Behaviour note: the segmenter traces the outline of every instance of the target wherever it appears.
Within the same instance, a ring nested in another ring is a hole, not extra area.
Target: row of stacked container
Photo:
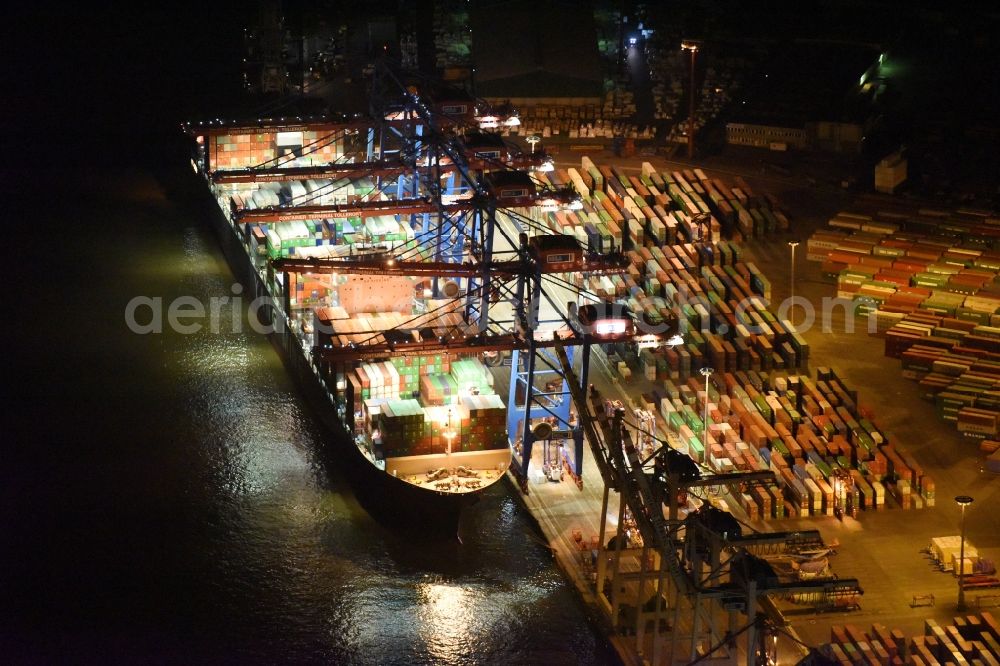
[[[457,414],[459,419],[459,425],[457,431],[457,441],[463,451],[475,451],[487,449],[501,449],[509,446],[506,420],[507,412],[503,400],[495,394],[463,396],[458,406]]]
[[[653,326],[665,319],[679,319],[679,332],[686,338],[683,347],[642,350],[638,358],[643,374],[649,379],[659,379],[665,376],[683,381],[704,366],[720,371],[790,369],[808,367],[810,346],[789,321],[779,319],[767,306],[768,285],[753,264],[707,265],[696,268],[681,246],[674,246],[668,262],[668,252],[648,252],[651,258],[643,259],[644,252],[629,253],[633,260],[630,273],[621,279],[625,294],[616,296]],[[630,357],[626,346],[617,345],[613,351],[622,356]],[[716,252],[715,257],[725,257],[724,252]]]
[[[543,137],[558,136],[573,138],[602,138],[627,137],[649,139],[655,137],[655,126],[639,126],[628,121],[634,114],[634,106],[629,93],[621,89],[611,89],[606,92],[603,104],[543,104],[519,106],[520,126],[509,128],[509,134],[525,135],[536,134]]]
[[[298,248],[349,245],[360,241],[382,243],[398,243],[413,240],[414,233],[408,224],[391,215],[376,215],[362,219],[358,217],[304,220],[272,223],[246,224],[243,229],[251,250],[272,258],[303,255]],[[381,196],[369,177],[355,180],[310,179],[301,181],[267,182],[252,185],[222,186],[230,205],[225,207],[237,210],[256,210],[270,207],[300,205],[342,205]]]
[[[788,516],[831,515],[838,506],[845,511],[883,509],[890,493],[901,508],[919,508],[935,504],[935,485],[918,463],[891,443],[856,400],[857,395],[828,369],[819,369],[816,380],[797,374],[742,372],[712,374],[707,398],[708,432],[703,421],[706,408],[705,383],[697,376],[679,384],[667,379],[635,401],[642,411],[659,417],[678,448],[696,461],[709,464],[720,471],[774,470],[781,487],[748,489],[738,499],[749,517],[769,519]]]
[[[355,368],[346,373],[347,392],[354,414],[362,412],[365,401],[372,398],[387,397],[384,391],[380,392],[377,387],[387,384],[392,386],[389,392],[394,392],[395,396],[409,399],[414,398],[419,394],[421,377],[430,374],[450,373],[450,361],[447,355],[433,355],[431,356],[409,357],[378,363],[361,363]]]
[[[435,309],[422,314],[413,314],[397,312],[349,313],[339,306],[323,306],[315,308],[315,319],[323,325],[323,329],[317,329],[317,336],[313,344],[320,346],[328,344],[339,347],[345,347],[354,343],[359,345],[385,342],[384,332],[391,330],[404,330],[415,339],[420,335],[421,329],[431,328],[437,337],[457,335],[459,329],[464,330],[464,319],[460,313]],[[449,306],[454,307],[455,301],[450,301]]]
[[[284,274],[284,280],[290,280],[293,285],[290,290],[290,300],[289,305],[294,309],[310,309],[324,306],[332,302],[333,292],[333,283],[331,276],[325,275],[293,273]]]
[[[381,362],[360,363],[356,369],[352,371],[350,379],[352,385],[359,387],[358,396],[361,400],[374,399],[391,399],[398,400],[402,396],[408,398],[412,396],[403,393],[406,387],[403,378],[393,363],[386,361]]]
[[[504,126],[497,131],[503,136],[523,136],[536,135],[543,138],[562,137],[573,139],[610,139],[619,137],[646,140],[656,138],[656,127],[644,125],[598,116],[594,118],[577,120],[569,118],[546,119],[532,117],[532,107],[527,107],[521,111],[521,125],[512,127]]]
[[[830,229],[816,232],[808,243],[808,258],[824,262],[824,271],[838,278],[838,297],[852,300],[855,312],[871,316],[875,332],[885,335],[885,356],[900,359],[904,377],[918,381],[924,398],[933,402],[939,418],[953,423],[964,436],[977,439],[996,437],[1000,428],[1000,248],[1000,223],[979,215],[922,210],[908,215],[895,211],[869,215],[842,212],[830,220]]]
[[[210,164],[216,169],[243,168],[250,166],[254,166],[274,160],[277,156],[277,148],[274,141],[275,137],[273,133],[254,135],[214,136],[209,138],[208,156]]]
[[[620,85],[613,85],[610,89],[606,90],[602,107],[604,117],[623,118],[632,117],[635,113],[635,108],[634,93],[629,89]]]
[[[428,430],[423,409],[416,399],[392,399],[386,400],[368,399],[366,403],[366,414],[376,429],[377,435],[377,445],[382,448],[383,457],[392,457],[396,455],[410,455],[413,443],[431,436]]]
[[[450,364],[446,355],[444,362],[440,365],[425,366],[433,369],[420,374],[419,383],[419,397],[423,404],[432,406],[451,405],[457,404],[462,395],[493,395],[493,377],[478,358],[470,358],[454,359]],[[405,367],[406,359],[398,359],[391,363]],[[439,371],[432,370],[438,367]]]
[[[659,173],[650,163],[644,163],[640,174],[631,176],[616,168],[596,165],[584,156],[580,169],[572,168],[547,174],[548,180],[557,185],[572,185],[597,212],[606,207],[612,215],[614,210],[625,219],[647,224],[656,219],[664,225],[687,224],[689,233],[683,235],[688,240],[700,239],[698,230],[690,218],[701,216],[712,217],[713,238],[717,238],[719,227],[728,232],[739,231],[744,237],[761,236],[768,232],[788,230],[790,225],[777,200],[769,195],[755,196],[749,186],[737,176],[735,186],[730,187],[720,179],[708,178],[700,169]],[[659,244],[674,241],[651,229],[647,232],[659,240]],[[610,198],[611,206],[605,205],[598,192]]]
[[[974,614],[954,617],[951,624],[943,626],[933,619],[925,620],[923,634],[909,638],[899,629],[892,630],[881,624],[873,624],[869,632],[865,632],[855,625],[832,625],[830,643],[822,649],[833,662],[844,666],[862,664],[872,666],[950,664],[1000,664],[1000,624],[989,611]]]
[[[881,218],[851,213],[840,213],[829,221],[829,229],[816,231],[807,242],[807,259],[823,262],[823,272],[837,278],[838,297],[852,300],[857,314],[876,313],[883,331],[901,313],[923,308],[986,323],[1000,310],[1000,220],[994,226],[987,217],[962,222],[901,218],[884,213]]]
[[[626,275],[576,278],[578,285],[601,297],[617,299],[654,327],[668,319],[680,318],[682,333],[688,333],[689,345],[678,350],[646,351],[642,371],[648,377],[669,375],[683,379],[706,364],[724,370],[805,367],[808,363],[808,344],[788,322],[781,321],[766,307],[772,293],[768,279],[755,265],[740,263],[741,246],[727,241],[676,244],[684,240],[700,240],[699,219],[709,219],[713,238],[718,239],[721,229],[712,211],[722,210],[716,202],[729,205],[720,192],[751,205],[749,187],[730,189],[720,181],[710,179],[700,170],[659,174],[647,163],[640,176],[627,176],[613,168],[598,166],[585,157],[580,168],[549,173],[552,186],[571,184],[584,198],[584,210],[576,212],[552,212],[538,219],[556,232],[574,234],[593,251],[606,251],[612,247],[625,247],[632,262]],[[626,364],[634,365],[628,351],[622,351]],[[616,357],[611,364],[616,368],[621,359]]]
[[[901,359],[904,377],[918,381],[924,398],[934,402],[939,417],[955,424],[960,433],[974,439],[991,439],[1000,434],[1000,328],[980,325],[967,320],[944,317],[932,312],[918,311],[907,315],[886,332],[885,356]]]
[[[240,184],[224,186],[220,186],[220,191],[226,191],[231,197],[237,208],[250,210],[282,205],[341,205],[371,198],[376,191],[374,183],[370,178],[350,179],[314,179],[264,182],[247,185]]]
[[[451,371],[451,363],[448,356],[435,355],[429,356],[408,357],[393,359],[391,363],[401,375],[403,382],[402,392],[409,397],[415,397],[421,392],[421,382],[423,378],[445,374]]]

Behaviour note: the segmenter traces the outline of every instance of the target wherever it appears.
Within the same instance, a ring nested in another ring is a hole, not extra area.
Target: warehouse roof
[[[579,3],[560,0],[495,0],[476,3],[472,13],[473,49],[477,94],[488,97],[599,97],[603,91],[603,80],[592,13]],[[501,20],[504,26],[502,30],[496,26]]]

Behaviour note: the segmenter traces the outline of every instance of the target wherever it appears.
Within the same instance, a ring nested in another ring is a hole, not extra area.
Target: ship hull
[[[420,487],[386,473],[374,465],[354,443],[347,427],[342,422],[294,335],[276,318],[268,337],[317,418],[325,428],[324,460],[343,471],[347,476],[357,498],[364,508],[380,523],[428,534],[457,535],[463,512],[478,501],[481,490],[458,493],[442,492]],[[211,225],[229,265],[235,276],[254,298],[272,298],[269,290],[253,264],[241,240],[218,206],[210,190],[199,188],[201,194],[211,206]]]

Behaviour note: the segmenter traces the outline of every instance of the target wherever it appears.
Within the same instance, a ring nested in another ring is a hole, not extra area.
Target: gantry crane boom
[[[447,352],[457,354],[520,350],[527,350],[532,342],[528,338],[512,333],[452,337],[444,336],[428,340],[409,340],[398,342],[376,339],[370,343],[358,343],[344,346],[316,347],[312,352],[317,359],[329,362],[367,361],[400,356],[415,356]],[[573,346],[585,343],[584,337],[570,329],[561,329],[549,335],[534,338],[535,348],[551,348],[561,346]],[[635,335],[611,335],[593,341],[604,343],[624,342],[633,339]]]
[[[481,208],[483,203],[474,197],[440,205],[431,197],[387,200],[362,201],[344,204],[291,206],[287,207],[270,207],[258,209],[237,209],[233,216],[241,223],[259,223],[328,218],[371,217],[381,215],[401,215],[440,212],[447,215],[468,212]],[[499,208],[518,208],[545,205],[571,204],[578,197],[572,190],[564,189],[496,199]]]
[[[346,257],[342,259],[284,258],[272,261],[272,265],[276,271],[284,272],[326,274],[370,274],[424,277],[460,278],[475,277],[482,273],[483,263],[452,263],[440,261],[407,261],[394,259],[388,254],[375,259]],[[557,268],[528,260],[492,261],[488,267],[494,276],[507,278],[537,273],[552,274],[568,272],[565,268]],[[585,257],[572,271],[590,274],[619,273],[627,268],[628,259],[621,254],[595,255]]]
[[[253,120],[212,120],[183,123],[182,127],[191,137],[216,135],[229,136],[258,134],[264,131],[281,131],[285,132],[310,131],[333,133],[337,132],[368,129],[377,125],[378,121],[366,118],[346,120],[338,120],[323,116],[264,118]]]
[[[320,165],[287,167],[275,166],[257,168],[251,167],[240,169],[223,169],[212,172],[212,181],[217,184],[229,184],[275,182],[282,182],[291,180],[326,179],[355,179],[365,177],[391,177],[413,172],[424,173],[449,173],[458,170],[458,166],[448,160],[431,166],[408,166],[397,160],[377,160],[372,162],[334,163]],[[475,171],[485,171],[499,169],[518,169],[537,168],[542,166],[550,159],[544,152],[517,155],[506,160],[471,156],[467,159],[469,168]]]
[[[290,166],[247,167],[240,169],[224,169],[213,171],[211,177],[215,184],[230,184],[262,182],[282,182],[292,180],[325,179],[355,179],[365,177],[381,177],[397,175],[407,172],[407,166],[395,160],[378,160],[370,162],[335,163],[306,166]]]
[[[334,133],[352,131],[368,130],[382,125],[392,127],[405,128],[414,122],[413,118],[398,117],[386,118],[382,120],[368,117],[340,120],[322,116],[264,118],[250,121],[236,120],[224,120],[183,123],[182,127],[191,137],[219,135],[230,136],[256,134],[266,131],[280,131],[284,132],[307,131]],[[439,124],[451,127],[468,124],[445,116],[441,116],[436,119]]]

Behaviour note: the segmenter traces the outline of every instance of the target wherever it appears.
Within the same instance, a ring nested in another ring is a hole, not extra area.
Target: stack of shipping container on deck
[[[441,406],[429,406],[421,400],[391,401],[372,399],[365,402],[365,420],[375,426],[375,447],[381,446],[384,457],[416,455],[468,452],[507,448],[508,444],[506,432],[506,409],[499,395],[458,395],[456,402]],[[400,403],[405,404],[405,413],[418,421],[421,427],[410,427],[408,422],[398,422],[387,419],[384,415],[398,413]]]
[[[493,392],[491,374],[478,358],[455,358],[448,355],[428,355],[397,358],[386,362],[360,363],[345,374],[355,414],[362,414],[362,423],[378,431],[377,448],[385,457],[444,453],[450,442],[452,452],[494,449],[508,446],[506,430],[506,410],[503,400]]]
[[[367,416],[375,421],[380,435],[379,441],[385,457],[417,455],[420,447],[419,442],[425,438],[425,425],[424,412],[416,399],[386,400],[368,406]]]
[[[366,217],[341,217],[268,223],[247,224],[243,230],[247,240],[258,254],[265,254],[271,258],[298,256],[322,258],[340,256],[344,248],[350,249],[356,242],[383,244],[393,248],[416,252],[415,234],[407,221],[391,214]],[[380,199],[385,197],[375,189],[372,179],[360,179],[353,181],[342,179],[337,181],[315,180],[264,183],[232,186],[227,189],[232,206],[237,210],[255,210],[282,205],[342,205],[354,201]]]
[[[502,399],[496,394],[488,395],[470,395],[462,398],[460,420],[461,425],[460,442],[461,451],[476,451],[488,449],[502,449],[509,445],[506,420],[507,412]]]
[[[209,136],[208,158],[211,165],[216,169],[234,169],[252,167],[271,162],[277,157],[277,147],[275,143],[275,132],[255,134],[237,134],[226,136]]]
[[[421,378],[449,373],[451,364],[447,356],[439,355],[429,355],[427,356],[409,356],[378,363],[359,363],[357,367],[347,373],[348,377],[356,377],[360,386],[364,389],[361,395],[362,400],[378,397],[389,397],[375,392],[374,387],[392,385],[392,390],[406,398],[420,398]]]
[[[213,169],[221,170],[265,166],[280,166],[293,160],[300,165],[331,163],[343,156],[343,140],[338,140],[342,131],[318,131],[314,130],[290,133],[262,130],[233,131],[228,135],[212,135],[208,137],[208,157]],[[297,135],[289,138],[294,141],[280,146],[285,138],[278,135]],[[294,148],[297,155],[287,155]]]

